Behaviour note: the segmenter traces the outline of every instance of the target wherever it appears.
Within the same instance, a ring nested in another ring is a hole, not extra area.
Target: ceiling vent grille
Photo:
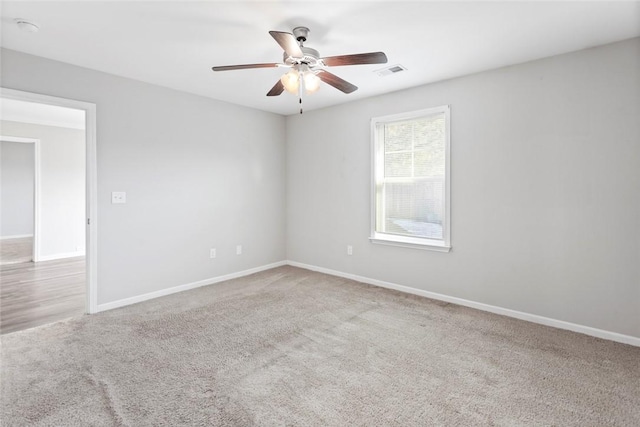
[[[393,65],[374,71],[376,73],[380,76],[382,77],[402,72],[407,70],[407,68],[399,64],[395,64],[397,65]]]

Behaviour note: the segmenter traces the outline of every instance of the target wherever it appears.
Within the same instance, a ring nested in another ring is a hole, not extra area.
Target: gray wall
[[[2,141],[0,145],[0,155],[1,159],[0,170],[1,175],[0,186],[0,237],[7,237],[33,235],[34,217],[34,144]]]
[[[287,259],[634,336],[640,336],[640,122],[640,39],[633,40],[452,80],[286,118],[11,51],[2,50],[2,86],[92,102],[98,105],[99,304]],[[373,117],[446,104],[452,105],[452,253],[441,253],[369,244],[370,145],[369,120]],[[127,205],[110,205],[110,191],[127,191]],[[207,258],[210,246],[219,249],[216,261]],[[244,244],[244,255],[235,256],[234,246]],[[354,256],[346,256],[346,244],[354,245]]]
[[[640,337],[640,38],[469,76],[287,118],[287,247],[290,260],[615,332]],[[370,192],[370,118],[447,104],[451,105],[452,195],[452,252],[445,253],[369,244]],[[347,244],[354,246],[354,256],[346,256]]]
[[[8,121],[1,121],[2,132],[6,135],[40,139],[40,207],[39,260],[82,255],[85,249],[85,134],[83,130]]]
[[[99,224],[98,305],[272,263],[285,259],[284,223],[285,189],[284,117],[262,112],[9,50],[2,50],[2,87],[97,103],[98,197]],[[127,205],[111,205],[111,191],[127,191]],[[210,247],[217,247],[217,259],[209,259]],[[243,255],[235,255],[235,244],[243,244]]]

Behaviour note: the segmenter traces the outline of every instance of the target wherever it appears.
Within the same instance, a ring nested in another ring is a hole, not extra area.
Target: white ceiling
[[[85,112],[81,110],[44,104],[23,101],[4,98],[0,98],[0,119],[10,121],[29,123],[51,126],[79,129],[85,129]]]
[[[277,98],[264,96],[285,70],[278,68],[212,72],[210,66],[282,61],[282,50],[269,35],[268,30],[289,31],[302,24],[312,30],[305,45],[319,50],[322,57],[384,50],[390,60],[387,65],[402,64],[408,71],[384,77],[374,74],[382,65],[365,65],[330,68],[331,72],[357,85],[360,89],[348,96],[325,84],[316,94],[304,97],[305,110],[315,109],[463,75],[640,36],[640,1],[473,2],[327,1],[264,2],[215,1],[193,2],[90,1],[48,2],[2,1],[2,46],[7,48],[259,109],[287,115],[298,112],[297,97],[286,92]],[[32,20],[41,27],[37,34],[20,31],[12,21],[18,17]]]

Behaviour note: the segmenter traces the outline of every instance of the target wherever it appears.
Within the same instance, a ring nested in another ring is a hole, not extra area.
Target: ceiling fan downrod
[[[303,48],[303,43],[307,41],[307,37],[310,31],[309,28],[302,26],[298,26],[300,27],[296,27],[292,30],[294,36],[298,42],[301,48],[302,46]]]

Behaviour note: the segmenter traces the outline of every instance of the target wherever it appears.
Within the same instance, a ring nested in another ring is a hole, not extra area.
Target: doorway
[[[96,275],[97,257],[96,149],[95,104],[38,94],[1,88],[0,100],[6,108],[2,108],[2,148],[15,160],[13,151],[22,152],[23,162],[30,157],[24,147],[30,148],[33,168],[32,199],[32,228],[25,227],[29,219],[28,205],[13,210],[17,217],[22,217],[22,224],[12,224],[14,231],[3,223],[3,238],[0,242],[2,249],[2,334],[53,322],[84,313],[95,313],[97,309]],[[15,252],[16,260],[8,259]],[[23,189],[30,183],[22,182]],[[16,151],[16,146],[24,146]],[[7,171],[3,168],[3,178]]]
[[[0,135],[0,166],[1,176],[0,183],[2,188],[0,205],[2,211],[0,217],[0,265],[6,265],[30,262],[36,260],[35,235],[39,220],[36,216],[36,203],[39,199],[38,188],[36,184],[39,180],[39,158],[40,152],[38,139]]]

